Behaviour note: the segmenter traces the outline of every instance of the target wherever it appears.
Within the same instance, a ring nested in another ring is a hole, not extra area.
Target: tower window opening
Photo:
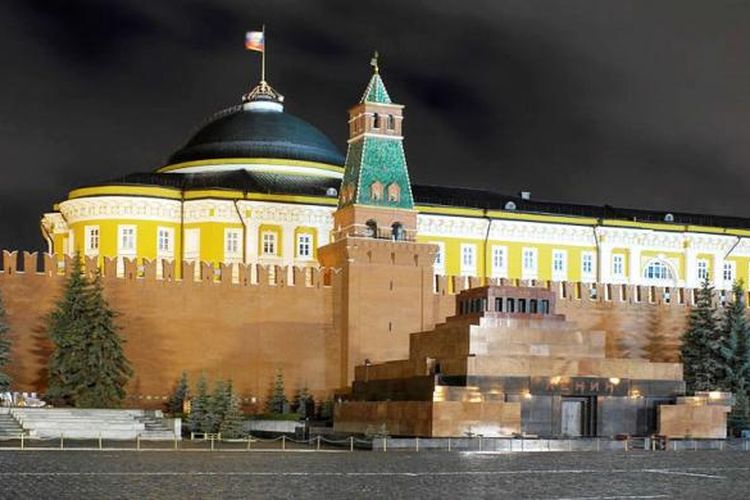
[[[399,222],[394,222],[391,227],[392,231],[392,236],[393,240],[400,241],[405,240],[405,231],[402,224]]]
[[[388,185],[387,191],[388,201],[398,203],[400,200],[400,190],[401,192],[400,186],[396,183],[392,183]]]
[[[367,237],[376,238],[377,236],[378,231],[377,226],[377,222],[371,219],[366,222],[366,232],[365,234]]]
[[[373,116],[373,128],[377,129],[380,128],[380,115],[377,113],[376,112]]]
[[[383,184],[378,181],[372,183],[370,190],[370,196],[373,201],[379,201],[383,199]]]
[[[387,117],[387,128],[390,130],[394,130],[395,128],[395,123],[396,121],[394,116],[389,114]]]

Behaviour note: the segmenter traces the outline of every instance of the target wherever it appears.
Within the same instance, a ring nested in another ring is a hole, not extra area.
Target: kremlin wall
[[[390,331],[380,333],[387,341],[387,353],[381,345],[366,346],[366,341],[353,339],[342,323],[345,286],[343,271],[321,268],[270,268],[258,265],[213,266],[205,264],[199,274],[186,262],[183,275],[195,278],[178,280],[167,262],[162,276],[157,279],[155,263],[146,261],[141,267],[127,260],[123,277],[117,277],[115,260],[106,259],[103,269],[106,296],[117,312],[128,355],[135,369],[126,405],[136,407],[160,407],[184,369],[193,381],[204,371],[209,378],[230,377],[246,403],[256,398],[259,403],[266,397],[277,369],[283,370],[289,397],[305,384],[320,399],[352,384],[355,366],[367,359],[374,363],[409,357],[409,334],[428,330],[455,314],[455,293],[480,284],[477,278],[435,276],[426,283],[402,282],[391,283],[385,272],[382,283],[370,282],[368,288],[396,296],[411,297],[407,302],[390,300],[370,303],[365,315],[374,319],[362,326],[374,334],[378,318],[386,318]],[[490,280],[494,284],[547,287],[557,294],[557,310],[584,330],[606,331],[606,357],[647,358],[650,344],[659,349],[654,360],[676,362],[688,304],[692,299],[692,290],[648,287],[596,285],[594,294],[590,284],[563,282],[523,282],[516,280]],[[59,294],[71,258],[59,262],[54,255],[21,254],[3,251],[0,285],[9,318],[13,351],[10,371],[16,390],[44,392],[47,361],[51,347],[43,329],[43,321]],[[662,343],[649,339],[658,331],[665,335]],[[96,261],[88,258],[87,270],[95,269]],[[425,297],[420,306],[413,297]],[[393,310],[398,301],[405,310]],[[396,271],[403,263],[392,262]]]

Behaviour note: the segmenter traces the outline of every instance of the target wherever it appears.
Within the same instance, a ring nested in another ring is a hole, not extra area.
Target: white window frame
[[[101,240],[101,231],[99,225],[88,225],[84,227],[84,252],[86,256],[97,256],[99,255]]]
[[[703,283],[704,280],[708,278],[709,263],[707,259],[698,259],[696,263],[696,278],[699,283]]]
[[[435,256],[435,260],[433,266],[435,274],[445,274],[445,263],[446,259],[445,250],[445,242],[432,241],[428,243],[438,246],[438,250]]]
[[[201,238],[200,228],[192,228],[188,229],[185,229],[185,243],[184,258],[188,261],[197,261],[200,257],[200,236]]]
[[[643,274],[643,278],[648,281],[670,281],[674,280],[674,274],[672,269],[668,262],[663,259],[650,259],[644,268]],[[653,266],[659,266],[659,269],[664,269],[664,276],[661,276],[652,272],[652,276],[649,276],[649,270]]]
[[[722,279],[725,285],[730,286],[733,284],[736,279],[736,261],[724,261],[722,268]]]
[[[585,282],[594,281],[596,277],[596,265],[595,252],[589,251],[585,251],[581,253],[581,280]],[[590,270],[586,270],[588,260]]]
[[[297,233],[296,238],[296,254],[297,258],[305,260],[313,259],[314,255],[314,237],[312,233],[307,231]],[[303,249],[306,249],[306,252],[303,252]]]
[[[117,241],[118,255],[123,256],[135,256],[137,253],[137,226],[132,224],[128,224],[124,225],[118,225],[118,232]]]
[[[625,266],[626,261],[625,254],[621,253],[613,253],[612,256],[612,277],[618,279],[624,279],[626,275]]]
[[[274,257],[278,256],[278,235],[276,231],[263,231],[261,234],[261,255],[267,257]]]
[[[555,281],[566,281],[568,277],[567,260],[567,250],[559,249],[553,249],[552,254],[551,271],[552,279]],[[559,263],[561,264],[560,266],[556,265]]]
[[[508,278],[508,247],[503,245],[494,245],[491,247],[492,251],[492,259],[491,263],[492,267],[492,276],[496,278]]]
[[[225,228],[224,233],[224,254],[226,259],[236,259],[242,257],[242,230],[238,228]]]
[[[163,258],[172,258],[174,255],[174,228],[159,226],[158,225],[157,230],[156,252],[158,257]]]
[[[461,274],[471,276],[476,275],[477,263],[477,248],[475,244],[470,244],[462,243],[461,246],[460,262]]]
[[[522,275],[523,279],[535,279],[538,275],[538,249],[531,247],[523,247],[521,255],[522,261]]]

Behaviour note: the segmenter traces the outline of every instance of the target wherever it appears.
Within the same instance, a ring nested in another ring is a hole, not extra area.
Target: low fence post
[[[282,451],[285,451],[286,449],[286,436],[284,435],[282,435]]]
[[[245,449],[250,450],[251,448],[251,446],[252,438],[250,434],[248,435],[247,444],[247,448]]]
[[[174,438],[174,449],[177,450],[178,448],[178,437],[175,433]]]
[[[22,431],[20,434],[20,449],[23,450],[24,450],[24,435]]]
[[[210,451],[214,452],[214,439],[215,439],[214,435],[211,435],[210,440]]]
[[[98,445],[100,452],[103,448],[102,443],[102,434],[103,433],[99,432],[98,437]]]
[[[60,438],[60,448],[61,450],[64,449],[64,437],[63,433],[61,433]]]
[[[387,452],[387,437],[383,437],[383,452]]]
[[[353,452],[354,450],[354,436],[350,436],[350,452]]]
[[[319,434],[317,437],[317,442],[316,447],[317,451],[320,451],[321,447],[321,437]]]
[[[478,437],[478,442],[479,450],[481,453],[482,449],[482,437],[480,434]]]
[[[447,444],[447,451],[450,452],[451,450],[451,437],[448,437]]]
[[[419,452],[419,436],[415,437],[415,448],[416,452]]]
[[[139,450],[140,450],[140,437],[139,433],[136,437],[136,449]]]

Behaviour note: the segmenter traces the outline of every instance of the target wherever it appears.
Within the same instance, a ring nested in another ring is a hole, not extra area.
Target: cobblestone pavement
[[[435,452],[359,452],[351,453],[148,451],[0,451],[0,498],[404,498],[450,498],[463,497],[522,498],[744,498],[750,497],[750,454],[741,452],[699,451],[693,452],[567,453],[488,454]]]

